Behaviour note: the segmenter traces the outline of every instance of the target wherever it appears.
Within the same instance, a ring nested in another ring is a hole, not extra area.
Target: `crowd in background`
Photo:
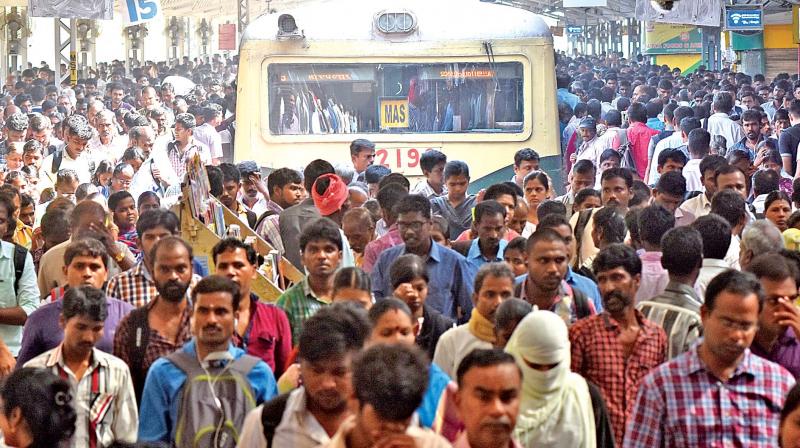
[[[56,87],[49,67],[29,68],[7,79],[2,104],[0,215],[0,426],[6,445],[25,447],[197,446],[220,447],[589,447],[706,446],[791,447],[800,445],[800,363],[798,289],[800,282],[800,178],[800,82],[796,73],[772,77],[699,68],[691,73],[615,54],[573,58],[555,55],[561,148],[520,148],[510,161],[514,176],[479,191],[471,187],[470,167],[456,155],[429,149],[420,156],[421,178],[410,178],[375,163],[375,143],[359,137],[331,161],[321,158],[301,167],[283,167],[267,172],[255,162],[235,159],[236,58],[151,64],[128,73],[120,62],[101,65],[77,85]],[[190,161],[200,158],[213,196],[299,270],[302,276],[270,304],[254,291],[265,259],[235,235],[219,240],[206,263],[182,232],[176,209]],[[558,152],[560,171],[544,172],[542,158]]]

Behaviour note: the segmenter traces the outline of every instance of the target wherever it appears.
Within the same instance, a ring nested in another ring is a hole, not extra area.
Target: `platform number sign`
[[[157,16],[161,14],[161,8],[158,0],[125,0],[124,4],[126,5],[127,13],[125,16],[126,26],[134,25],[154,20]]]

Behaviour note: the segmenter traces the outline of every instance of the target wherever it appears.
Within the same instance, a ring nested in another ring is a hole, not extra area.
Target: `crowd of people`
[[[265,174],[255,161],[233,161],[236,120],[235,58],[148,65],[127,74],[119,62],[107,65],[72,87],[56,88],[48,68],[29,68],[7,83],[2,101],[0,220],[0,425],[5,445],[15,447],[92,447],[133,446],[410,448],[415,447],[502,448],[509,447],[800,446],[800,343],[800,163],[800,82],[797,75],[762,76],[701,68],[691,73],[615,55],[572,58],[558,54],[556,76],[562,148],[521,148],[512,158],[513,178],[472,193],[470,167],[453,155],[430,149],[420,156],[423,178],[413,179],[374,163],[376,145],[361,137],[349,145],[350,164],[317,159],[302,167],[282,167]],[[211,194],[302,273],[272,304],[254,291],[264,258],[236,235],[219,240],[206,264],[183,235],[175,212],[190,160],[202,160]],[[562,155],[562,172],[541,171],[538,151]]]

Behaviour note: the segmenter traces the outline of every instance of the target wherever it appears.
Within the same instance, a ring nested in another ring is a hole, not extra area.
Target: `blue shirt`
[[[566,283],[572,287],[578,289],[585,294],[592,302],[598,314],[603,311],[602,300],[598,286],[594,281],[587,277],[574,272],[569,266],[565,278]],[[515,280],[515,285],[521,284],[528,276],[528,274],[519,275]]]
[[[558,103],[565,103],[569,105],[573,111],[578,103],[580,98],[576,95],[571,93],[565,88],[558,88],[557,91],[557,97]]]
[[[481,253],[479,245],[479,239],[472,240],[466,259],[472,271],[473,277],[482,266],[487,263],[504,261],[504,251],[508,243],[505,239],[500,239],[498,250],[495,258],[491,259],[485,258]]]
[[[420,421],[420,425],[428,428],[432,427],[435,419],[439,403],[447,387],[451,380],[449,376],[439,367],[435,363],[430,363],[429,368],[429,378],[428,385],[419,408],[416,411]]]
[[[747,146],[747,139],[746,137],[736,143],[728,149],[729,152],[735,150],[742,150],[748,153],[751,161],[755,159],[756,154],[754,150],[753,150]],[[759,138],[759,144],[767,139],[761,134]],[[776,149],[778,146],[777,141],[774,141]]]
[[[646,126],[652,129],[659,131],[664,131],[665,129],[665,124],[663,121],[656,117],[652,118],[649,118],[646,123]]]
[[[159,358],[151,367],[147,376],[141,400],[138,438],[138,442],[154,442],[159,441],[168,443],[174,440],[179,407],[181,400],[180,393],[186,379],[186,374],[180,369],[165,358]],[[277,385],[272,372],[265,362],[259,361],[247,376],[257,404],[261,404],[277,395]],[[183,345],[182,350],[196,358],[195,338]],[[239,358],[246,353],[230,344],[229,350],[235,360]]]
[[[426,262],[427,271],[429,278],[427,304],[444,315],[457,320],[457,308],[461,309],[461,323],[468,321],[472,308],[473,279],[472,270],[464,257],[452,250],[435,243],[431,239],[431,247]],[[389,270],[392,264],[400,256],[407,253],[405,244],[401,244],[383,251],[376,262],[371,275],[373,296],[378,300],[393,296],[393,289],[391,285]]]

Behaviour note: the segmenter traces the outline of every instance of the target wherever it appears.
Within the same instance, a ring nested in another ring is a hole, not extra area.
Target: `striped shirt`
[[[317,297],[309,285],[307,276],[299,283],[294,285],[285,291],[277,300],[276,305],[285,311],[290,323],[292,336],[293,346],[298,344],[303,324],[305,320],[312,316],[319,310],[330,303],[328,300]]]
[[[72,404],[77,416],[74,434],[71,439],[70,446],[76,448],[95,446],[106,447],[115,442],[135,443],[137,439],[138,423],[138,414],[131,377],[127,365],[118,358],[94,348],[89,367],[81,378],[77,379],[75,375],[65,363],[62,354],[62,344],[26,362],[25,367],[45,368],[69,382],[73,399]],[[90,444],[93,439],[97,445]]]
[[[778,436],[780,413],[785,398],[795,381],[791,374],[782,367],[752,354],[748,349],[729,380],[722,381],[706,368],[698,353],[699,344],[687,352],[653,370],[643,381],[626,431],[624,447],[744,447],[753,448],[778,446]]]
[[[701,301],[691,286],[671,281],[663,293],[654,297],[648,301],[644,301],[638,304],[639,309],[647,319],[661,326],[667,335],[668,347],[668,359],[671,359],[687,351],[702,334],[702,324],[700,314]]]

